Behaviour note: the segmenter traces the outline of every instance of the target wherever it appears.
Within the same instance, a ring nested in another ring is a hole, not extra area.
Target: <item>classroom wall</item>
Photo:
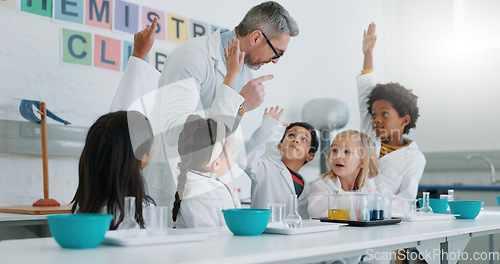
[[[317,98],[335,98],[344,101],[349,106],[350,118],[346,128],[358,128],[359,121],[355,85],[355,77],[362,68],[361,44],[363,31],[371,21],[377,22],[379,39],[375,51],[377,74],[382,79],[386,79],[384,48],[386,44],[386,21],[392,8],[388,0],[324,1],[316,0],[308,1],[288,0],[279,2],[284,5],[300,25],[300,35],[292,39],[285,55],[277,65],[267,65],[255,73],[255,77],[272,73],[276,78],[266,83],[266,98],[262,106],[246,114],[242,126],[247,139],[259,124],[265,107],[279,105],[286,109],[282,121],[291,122],[301,120],[301,108],[307,101]],[[89,127],[99,116],[107,112],[121,77],[121,72],[99,68],[65,64],[61,64],[61,27],[90,32],[132,42],[132,35],[68,22],[55,21],[39,16],[0,7],[0,69],[2,80],[0,87],[0,119],[23,120],[18,112],[19,98],[45,101],[50,110],[71,122],[73,126]],[[0,206],[19,205],[28,205],[43,197],[41,156],[0,153],[0,202]],[[173,13],[228,28],[236,26],[243,17],[247,10],[262,1],[199,0],[171,1],[148,0],[144,1],[134,0],[129,2]],[[76,189],[78,178],[77,172],[78,157],[51,156],[49,161],[50,189],[51,197],[62,203],[70,203]],[[302,170],[307,180],[313,180],[320,171],[316,160]],[[178,45],[167,41],[157,41],[153,49],[168,50]],[[249,194],[249,183],[242,182],[244,191]]]
[[[416,130],[409,134],[417,141],[421,149],[427,152],[473,151],[477,152],[500,149],[499,125],[500,113],[498,106],[500,76],[497,70],[500,57],[500,35],[498,10],[500,10],[500,1],[480,0],[408,1],[393,1],[391,5],[394,9],[390,19],[393,23],[390,30],[395,40],[390,42],[397,46],[387,56],[391,79],[398,81],[414,91],[419,97],[420,116]]]

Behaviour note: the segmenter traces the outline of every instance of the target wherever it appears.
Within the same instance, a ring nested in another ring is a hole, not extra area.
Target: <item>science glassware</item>
[[[300,215],[298,214],[297,209],[297,195],[291,195],[290,198],[290,210],[289,214],[285,217],[284,224],[286,227],[293,228],[298,228],[300,227],[302,223],[302,219]]]
[[[429,199],[430,193],[428,192],[423,192],[423,197],[422,202],[423,200],[423,206],[420,208],[420,212],[423,213],[433,213],[432,209],[429,204]]]
[[[117,228],[122,236],[123,237],[133,237],[137,236],[140,227],[136,220],[135,219],[135,214],[136,210],[135,205],[135,197],[130,196],[126,196],[128,197],[125,197],[124,210],[124,217],[122,221]]]

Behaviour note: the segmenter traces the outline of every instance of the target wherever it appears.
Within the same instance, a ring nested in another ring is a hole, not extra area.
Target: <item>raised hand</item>
[[[225,76],[224,84],[229,85],[227,86],[233,87],[238,76],[242,69],[244,62],[245,52],[240,52],[239,43],[238,39],[233,38],[230,40],[228,40],[228,48],[224,47],[224,53],[226,61],[227,71],[226,78]]]
[[[273,75],[266,75],[259,77],[248,82],[241,90],[240,95],[246,99],[243,104],[245,111],[251,111],[257,107],[263,102],[265,94],[263,82],[274,78]]]
[[[376,29],[376,25],[372,22],[369,26],[368,28],[369,29],[364,31],[363,42],[363,46],[362,50],[364,55],[363,68],[364,71],[369,70],[373,70],[373,56],[372,52],[375,45],[377,36],[375,34]]]
[[[270,109],[266,108],[264,114],[269,116],[273,118],[278,121],[280,121],[280,119],[283,113],[284,109],[280,109],[279,106],[274,107],[276,108],[272,107]],[[289,124],[282,122],[283,125],[286,126]]]
[[[145,60],[148,52],[150,51],[153,45],[155,39],[157,22],[158,18],[156,17],[155,17],[150,27],[146,27],[144,30],[137,32],[134,36],[134,49],[132,55],[143,60]]]
[[[376,35],[375,33],[376,29],[376,23],[375,25],[373,21],[369,26],[368,28],[369,29],[364,31],[363,44],[363,52],[364,54],[372,52],[375,45],[377,36]]]

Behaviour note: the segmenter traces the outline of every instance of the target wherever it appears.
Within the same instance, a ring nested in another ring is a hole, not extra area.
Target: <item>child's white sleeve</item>
[[[373,139],[376,137],[375,132],[372,127],[372,117],[368,110],[368,97],[375,85],[376,84],[375,79],[375,73],[373,72],[357,76],[358,100],[359,105],[360,109],[361,131],[369,135]]]
[[[407,167],[403,176],[400,187],[399,191],[396,195],[403,198],[410,199],[414,199],[417,197],[419,182],[422,176],[425,167],[426,161],[425,156],[421,153],[416,154],[411,160],[411,162],[407,162]]]
[[[219,201],[211,199],[201,194],[200,196],[184,199],[181,201],[181,205],[179,214],[177,220],[177,226],[181,228],[190,228],[211,227],[223,225],[224,221],[222,213],[220,206]]]
[[[312,183],[310,187],[310,191],[308,197],[308,212],[311,218],[315,218],[326,217],[328,216],[328,196],[332,193],[330,193],[327,185],[319,178]]]
[[[134,102],[149,93],[156,90],[158,85],[158,81],[160,77],[160,72],[143,60],[133,56],[131,56],[126,67],[110,108],[110,112],[122,110],[126,111]],[[147,115],[147,114],[144,108],[143,114]]]
[[[280,137],[279,132],[282,125],[279,121],[267,115],[264,115],[261,126],[253,133],[249,140],[245,145],[246,155],[246,160],[241,161],[239,163],[252,180],[258,180],[259,177],[266,176],[264,175],[260,175],[260,170],[262,158],[266,150],[266,142],[276,137],[276,138]]]

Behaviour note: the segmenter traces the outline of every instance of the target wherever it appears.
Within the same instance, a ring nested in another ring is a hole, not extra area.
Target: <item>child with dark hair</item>
[[[177,227],[186,228],[220,226],[225,225],[222,209],[236,208],[240,207],[240,202],[236,193],[223,182],[224,176],[229,173],[232,161],[234,140],[230,129],[222,122],[211,118],[205,119],[197,115],[190,115],[187,119],[179,138],[178,149],[181,159],[179,166],[180,173],[178,177],[177,191],[175,195],[175,200],[172,212],[172,218]]]
[[[416,142],[402,136],[408,134],[411,129],[416,127],[416,122],[419,116],[417,102],[417,96],[410,90],[397,83],[375,84],[375,77],[373,71],[373,58],[372,53],[376,40],[375,30],[376,26],[373,22],[364,34],[363,45],[364,61],[362,74],[357,77],[358,92],[361,116],[361,124],[362,130],[375,139],[377,150],[379,154],[379,176],[374,179],[382,192],[389,192],[402,198],[415,199],[418,191],[418,185],[424,169],[426,161]]]
[[[283,109],[271,107],[269,111],[266,107],[261,126],[253,133],[250,139],[246,144],[246,164],[241,164],[252,181],[251,186],[251,208],[269,208],[269,203],[275,203],[288,204],[291,195],[297,195],[298,199],[298,212],[303,219],[308,219],[309,215],[307,209],[307,196],[309,192],[309,186],[298,172],[302,166],[313,159],[318,148],[319,143],[315,129],[310,124],[303,122],[297,122],[288,125],[278,145],[278,149],[281,153],[281,158],[278,160],[271,158],[263,158],[266,148],[265,143],[270,140],[282,125],[279,120],[283,113]]]
[[[124,197],[129,196],[135,197],[135,219],[142,229],[144,227],[143,206],[154,204],[153,200],[146,194],[143,177],[141,171],[148,163],[153,153],[153,144],[154,136],[148,119],[140,113],[135,111],[118,111],[101,116],[89,129],[79,163],[79,184],[73,200],[72,213],[97,213],[112,214],[114,218],[110,226],[111,230],[117,229],[124,218]]]

